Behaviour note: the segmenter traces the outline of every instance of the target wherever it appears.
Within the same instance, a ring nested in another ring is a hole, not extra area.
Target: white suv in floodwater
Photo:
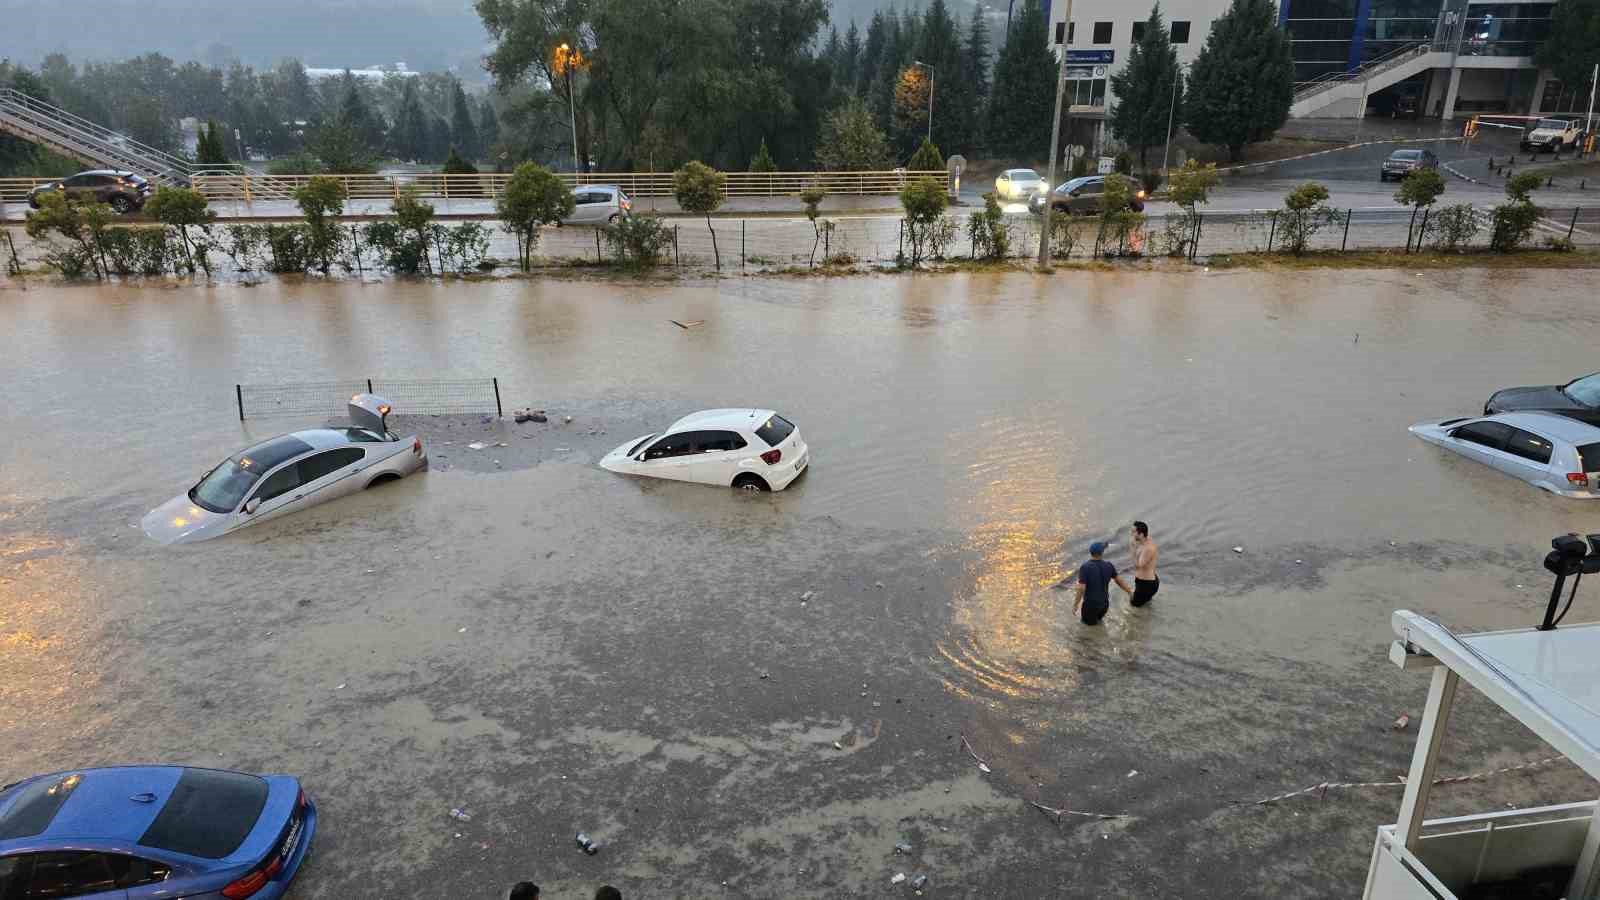
[[[1520,144],[1523,150],[1543,150],[1551,152],[1558,152],[1565,148],[1576,149],[1583,140],[1584,131],[1579,121],[1560,118],[1543,118],[1538,120],[1530,130],[1524,134]]]
[[[809,451],[797,427],[772,409],[709,409],[680,418],[662,433],[646,435],[624,444],[605,456],[598,465],[616,473],[734,487],[746,491],[782,491],[808,468]]]

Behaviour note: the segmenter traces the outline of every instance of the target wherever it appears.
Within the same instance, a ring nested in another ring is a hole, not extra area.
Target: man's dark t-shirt
[[[1081,614],[1084,621],[1090,623],[1097,622],[1109,609],[1109,585],[1118,574],[1114,565],[1108,561],[1100,559],[1091,559],[1080,568],[1078,582],[1084,586],[1084,594]]]

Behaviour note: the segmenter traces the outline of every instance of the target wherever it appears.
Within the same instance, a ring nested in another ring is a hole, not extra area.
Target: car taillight
[[[414,455],[420,456],[422,452],[422,444],[419,437],[413,439],[412,451]],[[304,796],[302,791],[300,798],[302,805],[304,801]]]
[[[223,897],[233,900],[240,900],[251,897],[262,889],[282,868],[281,858],[275,852],[270,861],[224,887],[221,892]]]
[[[769,465],[776,465],[782,458],[782,454],[780,449],[773,449],[761,454],[761,459]]]
[[[298,793],[296,804],[296,810],[303,810],[306,806],[306,797],[302,788]],[[417,446],[420,450],[420,441],[418,441]]]
[[[1566,476],[1569,484],[1580,487],[1587,487],[1589,484],[1589,479],[1587,473],[1577,472],[1575,473],[1568,473]]]
[[[1142,200],[1146,198],[1146,193],[1143,189],[1136,192],[1136,198]]]

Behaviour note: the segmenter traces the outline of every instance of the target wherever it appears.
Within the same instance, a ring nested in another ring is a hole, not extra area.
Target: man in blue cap
[[[1098,625],[1109,610],[1109,584],[1114,582],[1126,593],[1131,595],[1132,591],[1121,578],[1113,564],[1101,558],[1107,545],[1100,541],[1094,541],[1089,548],[1091,559],[1079,567],[1074,611],[1085,625]]]

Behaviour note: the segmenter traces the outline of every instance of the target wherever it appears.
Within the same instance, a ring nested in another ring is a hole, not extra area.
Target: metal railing
[[[282,416],[314,416],[343,417],[352,395],[364,392],[379,394],[393,404],[396,415],[424,414],[429,415],[473,413],[503,415],[498,377],[471,379],[441,380],[358,380],[261,385],[235,384],[235,397],[240,419]]]
[[[1368,79],[1380,73],[1433,51],[1431,42],[1420,42],[1397,48],[1376,58],[1364,62],[1354,70],[1333,72],[1308,81],[1296,83],[1293,98],[1293,103],[1298,103],[1339,85]]]

